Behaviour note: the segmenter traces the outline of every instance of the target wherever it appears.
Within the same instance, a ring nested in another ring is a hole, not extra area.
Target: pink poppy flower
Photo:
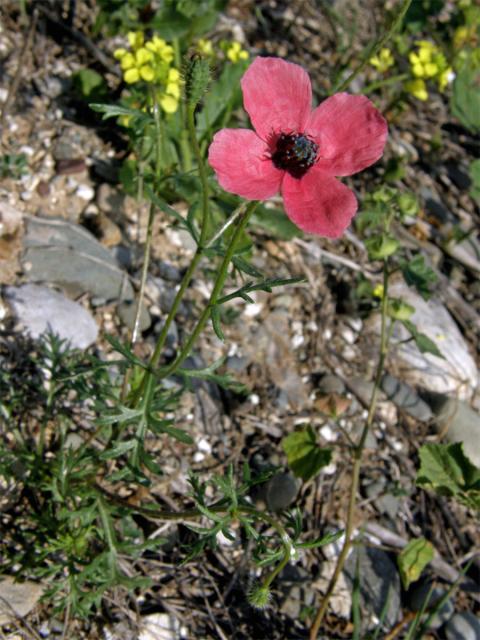
[[[216,174],[220,185],[227,191],[251,200],[265,200],[281,191],[287,216],[299,227],[307,232],[333,238],[339,237],[348,226],[357,209],[357,201],[352,191],[336,178],[355,174],[377,161],[382,155],[388,133],[386,122],[380,113],[366,97],[339,93],[328,98],[311,111],[312,96],[311,82],[306,71],[298,65],[270,57],[257,57],[241,79],[245,110],[249,115],[255,131],[244,129],[223,129],[216,133],[209,149],[209,162]]]

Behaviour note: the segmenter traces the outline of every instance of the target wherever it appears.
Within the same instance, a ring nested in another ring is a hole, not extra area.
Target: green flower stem
[[[333,574],[310,631],[310,640],[316,640],[321,625],[328,607],[329,602],[353,542],[354,519],[362,458],[368,433],[374,418],[381,381],[383,374],[385,361],[388,351],[388,346],[393,320],[387,330],[388,294],[388,284],[389,280],[388,259],[383,260],[383,294],[381,308],[381,320],[380,351],[373,388],[366,420],[357,445],[353,450],[353,461],[352,478],[348,506],[344,542]]]
[[[172,306],[163,326],[157,341],[154,352],[150,361],[150,366],[153,368],[157,366],[171,325],[177,313],[178,309],[195,271],[200,260],[205,247],[208,230],[209,206],[209,189],[206,169],[202,154],[197,140],[194,117],[194,108],[189,106],[188,109],[188,128],[191,139],[191,143],[195,153],[202,190],[202,216],[200,236],[196,252],[182,280],[182,282],[173,302]],[[146,372],[143,380],[133,400],[135,406],[138,402],[139,398],[143,395],[148,385],[149,391],[148,395],[150,399],[153,390],[152,383],[148,383],[149,379],[153,376],[150,372]]]
[[[181,100],[179,105],[181,122],[182,123],[179,142],[180,146],[183,172],[188,172],[192,170],[192,162],[191,151],[188,137],[187,114],[187,106],[183,100]],[[182,65],[181,60],[181,56],[180,43],[178,38],[174,38],[173,42],[175,62],[176,67],[180,70]]]
[[[398,83],[403,82],[409,78],[409,74],[403,73],[370,83],[361,89],[361,93],[364,95],[367,95],[372,92],[383,87]]]
[[[210,316],[211,311],[218,301],[228,274],[228,268],[235,252],[236,247],[257,205],[257,202],[251,202],[247,207],[244,214],[240,219],[226,251],[222,262],[208,303],[201,315],[190,337],[175,360],[168,366],[158,371],[156,375],[157,379],[162,379],[174,373],[183,362],[190,354],[196,341],[203,330]]]
[[[400,26],[411,4],[412,0],[404,0],[397,13],[394,17],[389,27],[383,35],[372,45],[366,47],[361,61],[357,68],[345,79],[335,84],[331,91],[332,95],[334,93],[345,91],[354,79],[358,76],[369,63],[370,58],[376,55],[381,50],[394,34]]]

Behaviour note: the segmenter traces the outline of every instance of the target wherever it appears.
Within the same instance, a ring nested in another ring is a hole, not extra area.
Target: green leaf
[[[223,331],[221,327],[220,314],[220,307],[218,303],[217,305],[213,306],[211,310],[211,318],[213,327],[216,334],[219,339],[223,342],[225,341],[225,337]]]
[[[401,320],[402,323],[409,332],[414,340],[417,346],[421,353],[429,353],[443,359],[445,359],[443,355],[433,340],[432,340],[426,335],[418,331],[417,327],[409,320]]]
[[[312,427],[309,424],[305,429],[294,432],[283,438],[282,443],[283,448],[287,457],[288,465],[296,476],[306,481],[314,477],[322,467],[326,466],[330,463],[332,456],[332,450],[328,448],[322,448],[318,446]]]
[[[147,121],[152,119],[147,113],[137,109],[128,108],[117,105],[113,105],[97,103],[91,103],[89,105],[91,109],[102,114],[102,120],[106,120],[113,117],[124,116],[129,116],[137,118],[137,119]]]
[[[431,294],[431,286],[437,281],[437,277],[434,271],[425,262],[424,255],[418,254],[409,261],[402,261],[400,265],[404,278],[407,284],[414,287],[424,299],[428,299]],[[480,164],[479,166],[479,175],[480,173]]]
[[[343,529],[335,532],[330,532],[320,538],[315,540],[302,543],[295,543],[295,548],[305,549],[316,548],[335,542],[342,536],[344,532]]]
[[[289,240],[295,237],[300,237],[302,233],[297,226],[293,224],[282,209],[276,208],[269,208],[264,205],[260,205],[256,210],[252,217],[252,224],[256,225],[268,231],[272,236],[281,240]]]
[[[159,420],[149,414],[148,419],[148,425],[154,432],[159,433],[164,433],[185,444],[191,445],[195,443],[191,436],[184,431],[175,427],[170,426],[170,421],[166,420]]]
[[[107,460],[119,457],[131,450],[135,447],[136,441],[134,439],[122,442],[109,449],[100,454],[100,459]]]
[[[74,87],[83,98],[90,99],[94,98],[98,99],[102,99],[107,92],[108,87],[104,79],[100,74],[93,70],[88,68],[84,68],[73,74],[72,78]]]
[[[372,260],[380,260],[388,257],[394,254],[399,248],[400,244],[392,235],[383,234],[382,235],[370,237],[365,240],[365,245],[369,254],[369,258]]]
[[[464,62],[461,67],[457,72],[453,86],[453,92],[451,100],[451,109],[453,114],[463,125],[474,133],[480,131],[480,68],[474,62],[471,55]]]
[[[448,445],[440,444],[429,444],[422,446],[419,453],[421,464],[416,480],[417,485],[432,489],[441,495],[454,497],[471,508],[480,509],[480,469],[474,466],[464,454],[462,442]]]
[[[407,590],[411,583],[417,581],[420,577],[424,569],[432,560],[434,556],[434,546],[424,538],[420,537],[409,542],[400,553],[397,559],[399,570],[404,588]]]
[[[395,320],[403,321],[407,321],[411,317],[415,311],[414,307],[405,302],[401,299],[389,298],[388,303],[387,311],[387,315],[391,318]]]
[[[257,269],[252,265],[244,259],[239,256],[234,256],[232,260],[233,264],[238,270],[243,272],[250,276],[258,278],[262,278],[263,274]]]

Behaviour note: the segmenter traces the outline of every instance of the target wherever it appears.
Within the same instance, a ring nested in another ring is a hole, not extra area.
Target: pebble
[[[90,201],[94,199],[95,193],[94,189],[89,185],[84,184],[80,184],[82,185],[79,185],[76,191],[76,195],[82,199],[86,201]]]
[[[434,342],[442,354],[443,358],[427,353],[421,353],[414,341],[409,340],[410,334],[401,324],[396,322],[389,361],[390,372],[404,382],[413,387],[439,393],[454,394],[464,401],[471,398],[478,384],[478,371],[474,360],[470,354],[469,348],[457,325],[443,304],[432,298],[427,301],[402,282],[393,284],[389,291],[392,297],[401,299],[412,306],[415,310],[410,319],[420,333],[424,334]]]
[[[25,284],[18,287],[11,286],[5,287],[5,296],[11,307],[16,318],[24,327],[26,331],[35,340],[45,333],[52,332],[68,342],[72,348],[85,349],[96,341],[98,333],[98,328],[95,321],[89,312],[79,304],[68,299],[62,294],[47,287],[31,284]]]
[[[480,414],[470,407],[468,403],[440,394],[434,394],[430,393],[425,395],[435,416],[435,425],[438,432],[444,434],[445,438],[451,443],[458,442],[462,442],[465,455],[469,458],[474,465],[480,468]]]
[[[427,403],[422,400],[414,389],[408,385],[402,382],[390,374],[384,374],[381,385],[382,389],[390,400],[400,409],[412,417],[426,423],[431,420],[433,414]]]
[[[401,590],[400,577],[396,567],[389,554],[380,549],[358,546],[350,555],[345,564],[344,573],[349,583],[353,585],[357,570],[357,557],[358,559],[358,571],[360,578],[360,606],[363,614],[361,624],[364,632],[378,625],[378,621],[383,614],[384,626],[389,629],[394,626],[398,619],[401,608],[400,594]]]
[[[447,640],[480,640],[480,619],[471,612],[463,612],[454,614],[446,624],[444,628],[444,633]]]
[[[268,509],[275,511],[280,511],[289,507],[295,500],[297,496],[299,488],[299,484],[295,477],[290,472],[284,472],[274,475],[267,483],[265,497]]]

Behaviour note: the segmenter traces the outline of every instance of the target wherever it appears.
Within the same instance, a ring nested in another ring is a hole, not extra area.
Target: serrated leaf
[[[443,359],[445,359],[443,355],[434,342],[426,335],[418,331],[416,327],[411,321],[407,320],[402,320],[402,323],[409,332],[414,340],[417,346],[421,353],[429,353]]]
[[[305,481],[311,479],[319,472],[322,467],[326,466],[330,463],[332,456],[332,449],[319,447],[316,441],[315,435],[311,426],[307,426],[305,429],[293,432],[284,438],[281,443],[287,457],[288,465],[295,475]]]
[[[385,234],[374,236],[366,239],[365,243],[369,256],[370,260],[379,260],[384,259],[394,254],[400,246],[400,243],[392,236]]]
[[[409,261],[405,261],[401,263],[401,268],[403,276],[407,284],[414,287],[424,299],[428,299],[431,294],[431,286],[437,281],[437,277],[435,273],[425,262],[424,255],[418,254]]]
[[[453,92],[451,100],[451,107],[453,115],[466,127],[474,132],[480,132],[480,69],[473,59],[472,54],[463,61],[461,68],[457,71],[453,86]]]
[[[448,445],[440,444],[429,444],[422,446],[419,453],[421,464],[416,480],[417,485],[432,489],[442,495],[455,497],[468,506],[475,509],[480,509],[480,469],[474,466],[464,454],[462,442]]]
[[[222,330],[221,326],[220,315],[220,308],[218,304],[213,306],[211,310],[211,318],[213,327],[216,334],[219,339],[223,342],[225,341],[225,337]]]
[[[117,105],[112,105],[96,103],[90,103],[89,107],[93,110],[102,114],[102,121],[113,117],[124,116],[128,116],[143,120],[150,120],[151,118],[148,114],[140,110],[124,107]]]
[[[335,532],[330,532],[318,539],[312,541],[301,543],[296,543],[294,547],[304,549],[316,548],[330,544],[338,540],[343,534],[343,529]]]
[[[129,451],[133,449],[136,445],[136,441],[132,439],[127,441],[121,442],[113,447],[108,449],[100,454],[100,459],[105,460],[113,459],[119,457]]]
[[[434,548],[432,544],[424,538],[420,537],[409,542],[400,553],[397,558],[398,567],[404,588],[407,590],[411,583],[417,581],[425,568],[432,560],[434,556]]]
[[[170,426],[169,421],[163,420],[159,420],[150,415],[148,418],[148,424],[152,429],[154,431],[158,433],[164,433],[185,444],[191,445],[195,442],[190,435],[184,431],[175,427]]]
[[[234,256],[232,260],[233,264],[238,270],[243,272],[253,277],[258,278],[262,278],[263,276],[262,272],[261,272],[248,262],[244,259],[239,256]]]

